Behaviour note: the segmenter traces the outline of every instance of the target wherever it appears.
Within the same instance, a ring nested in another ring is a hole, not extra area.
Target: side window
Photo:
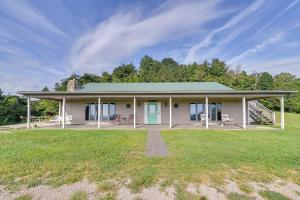
[[[196,110],[196,104],[194,103],[190,103],[190,120],[195,121],[196,119],[196,113],[197,115]]]
[[[89,120],[89,104],[86,104],[85,107],[85,120]]]

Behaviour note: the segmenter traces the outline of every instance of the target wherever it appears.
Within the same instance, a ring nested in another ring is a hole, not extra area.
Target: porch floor
[[[101,124],[101,129],[105,129],[110,130],[110,129],[117,130],[134,130],[133,125],[116,125],[110,124],[104,123],[106,124]],[[31,126],[32,127],[40,128],[61,129],[61,125],[57,123],[42,122],[38,122],[36,123],[32,123]],[[97,125],[95,124],[70,124],[65,126],[66,129],[97,129]],[[203,126],[199,124],[174,124],[172,128],[173,129],[207,129]],[[167,124],[160,124],[158,125],[136,125],[136,129],[142,129],[147,130],[151,128],[152,129],[162,130],[169,129],[169,125]],[[225,126],[217,125],[211,125],[210,124],[209,129],[230,130],[241,130],[243,126],[235,125],[223,125]],[[261,125],[247,125],[247,129],[254,130],[274,130],[278,129],[273,127]],[[26,128],[26,123],[23,124],[9,125],[4,126],[0,126],[0,130],[15,129],[22,129]]]

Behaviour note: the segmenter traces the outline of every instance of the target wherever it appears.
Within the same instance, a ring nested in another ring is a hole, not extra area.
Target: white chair
[[[234,123],[234,119],[229,117],[229,115],[227,114],[221,114],[222,121],[222,125],[233,125]]]
[[[57,115],[56,115],[54,119],[50,120],[50,122],[60,122],[60,124],[63,120],[63,116]],[[72,115],[66,115],[65,118],[65,123],[67,124],[71,124],[72,119]]]
[[[206,114],[200,114],[201,124],[201,125],[205,125],[206,123]]]
[[[53,118],[55,119],[51,119],[50,122],[61,122],[62,120],[62,116],[57,115]]]
[[[66,124],[71,124],[72,119],[72,115],[67,115],[66,114],[65,119]]]

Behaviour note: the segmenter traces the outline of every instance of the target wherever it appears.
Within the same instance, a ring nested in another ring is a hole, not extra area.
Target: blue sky
[[[300,77],[300,0],[246,0],[240,1],[236,0],[184,1],[176,0],[172,1],[152,0],[143,1],[89,0],[82,1],[66,0],[0,0],[0,88],[7,93],[13,93],[19,90],[39,90],[45,86],[52,88],[55,82],[73,73],[79,73],[88,72],[100,74],[105,70],[110,71],[119,64],[131,62],[138,65],[140,58],[147,54],[156,59],[161,59],[165,57],[172,57],[180,63],[202,62],[217,57],[224,60],[234,68],[239,66],[248,72],[259,71],[267,71],[273,74],[281,72],[290,72]]]

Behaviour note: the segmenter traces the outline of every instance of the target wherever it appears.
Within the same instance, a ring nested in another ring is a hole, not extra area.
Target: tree
[[[178,65],[178,63],[174,60],[171,58],[165,58],[163,59],[162,59],[161,63],[166,66],[177,67]]]
[[[44,99],[43,99],[36,101],[32,102],[32,114],[35,116],[52,116],[57,114],[58,112],[58,102],[56,101]],[[46,92],[50,90],[46,87],[45,87],[41,90],[44,92]]]
[[[114,70],[112,74],[112,82],[136,82],[138,81],[137,72],[134,67],[133,64],[128,64],[126,65],[122,64],[122,65],[114,69]]]
[[[107,72],[105,70],[102,74],[101,79],[100,77],[101,82],[106,83],[108,83],[112,81],[112,76]]]
[[[225,75],[226,75],[226,74],[228,70],[228,68],[224,61],[220,61],[219,59],[213,59],[210,65],[209,72],[209,74],[215,77],[221,77]]]
[[[26,114],[26,99],[22,97],[14,96],[3,96],[5,97],[0,100],[0,125],[13,124],[21,122],[21,116],[25,116]]]
[[[160,76],[159,72],[162,65],[160,62],[155,60],[148,56],[144,56],[141,60],[140,64],[139,73],[139,82],[157,82],[160,80]]]
[[[50,91],[49,90],[47,86],[46,86],[40,91],[46,92]]]
[[[58,102],[56,101],[44,99],[37,101],[32,103],[32,114],[35,116],[53,116],[58,114]]]
[[[274,89],[289,89],[293,88],[293,85],[294,81],[296,78],[295,76],[289,73],[285,72],[278,74],[274,76],[274,80],[273,85]]]
[[[88,73],[84,73],[83,75],[78,77],[80,79],[78,79],[81,85],[85,85],[85,84],[93,82],[97,83],[101,82],[101,77],[94,74]]]
[[[261,90],[272,90],[273,88],[273,76],[267,72],[264,72],[258,75],[257,88]]]

